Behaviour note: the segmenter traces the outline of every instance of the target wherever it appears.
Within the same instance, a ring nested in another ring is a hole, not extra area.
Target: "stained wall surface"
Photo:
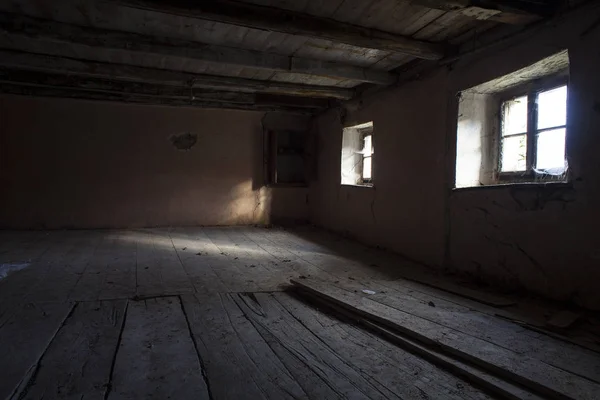
[[[0,104],[0,228],[101,228],[200,225],[225,225],[267,223],[277,219],[289,221],[306,220],[308,215],[307,188],[265,188],[263,184],[263,112],[210,110],[114,104],[87,101],[1,96]],[[305,118],[270,114],[265,119],[271,128],[297,128],[308,123]],[[189,150],[176,149],[171,136],[187,133],[197,137],[196,142]]]
[[[547,297],[576,303],[591,308],[600,308],[600,296],[596,285],[600,278],[600,237],[596,226],[600,220],[600,77],[600,30],[597,23],[600,14],[598,2],[580,11],[481,52],[474,53],[451,66],[378,94],[365,97],[359,106],[329,111],[318,119],[318,177],[311,185],[311,219],[318,225],[342,232],[368,243],[382,246],[438,268],[466,274],[491,284],[534,292]],[[569,184],[556,186],[522,185],[453,189],[456,157],[456,129],[458,110],[458,92],[518,70],[565,49],[569,50],[570,68],[567,151],[571,177]],[[374,188],[340,186],[340,156],[342,127],[370,120],[374,121],[375,145]]]

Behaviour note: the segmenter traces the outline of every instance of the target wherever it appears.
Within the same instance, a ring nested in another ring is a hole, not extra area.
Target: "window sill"
[[[475,191],[487,189],[517,188],[529,188],[533,189],[546,188],[572,188],[572,182],[566,181],[552,181],[550,182],[513,182],[499,183],[487,185],[473,186],[456,188],[452,188],[452,192]]]
[[[271,188],[307,188],[309,184],[305,183],[275,183],[273,184],[267,184],[266,187]]]
[[[350,187],[367,188],[374,188],[374,185],[372,184],[341,184],[342,187]]]

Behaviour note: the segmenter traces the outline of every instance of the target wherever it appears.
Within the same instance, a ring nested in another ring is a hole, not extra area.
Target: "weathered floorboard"
[[[125,324],[113,371],[111,389],[108,399],[209,399],[208,389],[203,377],[199,360],[178,297],[164,297],[129,303]]]
[[[371,381],[383,386],[401,398],[445,398],[452,399],[483,398],[479,391],[466,381],[442,370],[428,361],[397,347],[345,322],[333,318],[303,303],[286,293],[275,293],[271,296],[279,305],[280,315],[293,316],[313,335],[346,360],[347,364],[358,370]]]
[[[443,351],[470,362],[507,379],[517,382],[551,398],[594,399],[600,394],[600,385],[574,374],[565,371],[481,339],[460,332],[442,325],[398,310],[357,295],[353,292],[312,280],[294,281],[298,287],[314,295],[327,299],[337,305],[348,309],[368,319],[385,325],[424,344],[437,347]]]
[[[432,300],[430,296],[424,296],[415,291],[403,290],[402,286],[397,285],[394,290],[392,282],[380,284],[376,281],[356,281],[344,280],[334,286],[352,290],[360,296],[366,296],[371,300],[409,314],[434,322],[462,333],[487,341],[525,356],[531,357],[553,366],[600,383],[600,359],[599,354],[569,343],[565,343],[551,337],[525,329],[520,326],[509,321],[482,313],[467,307],[438,298]],[[363,294],[362,289],[370,289],[377,292],[371,295]]]
[[[305,398],[306,395],[287,369],[229,296],[217,294],[210,295],[182,296],[183,304],[209,381],[213,400],[226,399],[292,399]]]
[[[78,303],[73,312],[59,331],[42,358],[39,364],[38,370],[34,375],[25,392],[21,394],[20,399],[50,399],[67,398],[93,400],[103,400],[108,389],[112,364],[117,347],[122,327],[127,301],[125,300],[98,302],[86,302]]]
[[[18,394],[25,386],[33,373],[38,362],[74,305],[66,303],[40,303],[38,304],[28,304],[18,309],[12,317],[0,326],[0,399],[6,399],[14,394]]]

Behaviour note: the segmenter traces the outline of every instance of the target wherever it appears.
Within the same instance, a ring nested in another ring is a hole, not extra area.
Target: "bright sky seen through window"
[[[527,95],[504,103],[503,108],[501,161],[502,171],[526,171],[527,135]]]
[[[567,86],[563,86],[558,88],[544,92],[539,93],[537,101],[538,110],[537,127],[538,131],[537,140],[537,156],[536,169],[545,169],[564,168],[565,162],[565,149],[566,127],[567,116],[566,112],[567,98]]]
[[[372,178],[372,156],[373,152],[372,143],[372,134],[364,137],[363,160],[363,169],[362,176],[364,180],[368,180]]]
[[[563,172],[565,167],[565,147],[567,112],[567,85],[534,94],[537,107],[537,117],[532,127],[528,127],[528,116],[531,110],[528,106],[528,96],[519,97],[503,103],[502,112],[501,158],[501,172],[519,172],[527,170],[527,135],[534,135],[534,151],[535,163],[530,162],[535,170],[553,172]]]

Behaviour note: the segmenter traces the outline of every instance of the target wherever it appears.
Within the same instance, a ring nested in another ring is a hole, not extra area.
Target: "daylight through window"
[[[533,183],[564,182],[568,180],[567,148],[566,144],[568,115],[569,54],[567,50],[563,50],[528,66],[461,91],[457,97],[458,105],[456,146],[455,187],[460,188],[517,183]]]
[[[367,183],[371,181],[372,177],[372,158],[373,152],[372,139],[372,135],[373,134],[369,133],[363,136],[363,142],[364,144],[362,152],[363,159],[362,172],[362,179],[363,183]]]
[[[565,147],[567,116],[567,86],[563,85],[546,90],[534,92],[527,95],[517,97],[502,103],[502,117],[500,147],[500,173],[533,171],[539,173],[554,175],[564,174],[566,168],[565,155]]]
[[[371,186],[373,183],[374,148],[373,133],[373,122],[363,124],[344,128],[342,140],[341,169],[341,183],[345,185],[354,185]]]

